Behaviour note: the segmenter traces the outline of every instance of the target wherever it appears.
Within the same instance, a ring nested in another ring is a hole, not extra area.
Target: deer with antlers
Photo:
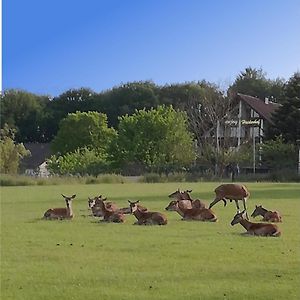
[[[165,210],[170,211],[176,211],[181,217],[182,215],[182,220],[193,220],[204,221],[215,222],[217,221],[217,217],[212,210],[205,208],[198,208],[194,207],[190,208],[186,208],[182,205],[180,200],[174,200],[169,203],[169,204],[165,209]]]
[[[72,201],[76,196],[75,194],[70,197],[66,196],[62,194],[62,195],[65,200],[66,204],[66,208],[56,208],[48,209],[44,214],[43,219],[51,220],[56,219],[61,219],[59,220],[66,219],[71,219],[75,216],[74,215],[72,208]]]
[[[276,224],[264,223],[253,223],[244,218],[245,209],[244,211],[236,214],[231,222],[232,226],[239,223],[240,224],[246,229],[246,234],[254,235],[259,236],[266,236],[279,237],[281,234],[281,232]]]
[[[131,209],[131,213],[136,217],[137,221],[135,224],[140,225],[166,225],[167,223],[167,219],[165,215],[159,212],[155,212],[145,211],[141,210],[138,205],[139,201],[139,200],[133,202],[133,201],[128,200]]]
[[[244,211],[246,211],[246,216],[249,221],[249,218],[247,212],[246,202],[250,195],[249,191],[247,189],[244,185],[234,184],[222,184],[215,189],[215,192],[216,196],[212,203],[210,203],[209,208],[211,208],[217,203],[222,200],[224,203],[225,207],[227,203],[226,200],[230,200],[230,202],[235,201],[237,209],[237,212],[240,212],[239,204],[238,201],[243,201]]]
[[[255,205],[255,208],[252,214],[251,213],[251,217],[255,217],[259,215],[263,216],[263,221],[274,222],[282,222],[282,218],[279,212],[277,211],[270,211],[262,207],[262,205],[259,206]]]

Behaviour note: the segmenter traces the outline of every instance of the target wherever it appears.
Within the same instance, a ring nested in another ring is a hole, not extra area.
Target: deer
[[[255,205],[255,208],[252,214],[251,213],[251,217],[255,218],[255,217],[259,215],[263,216],[263,221],[276,222],[282,222],[282,218],[279,212],[277,211],[269,211],[266,209],[262,207],[262,205],[259,206]]]
[[[103,217],[102,209],[100,208],[99,203],[99,199],[105,201],[106,199],[107,198],[103,199],[102,196],[102,195],[98,196],[97,196],[92,199],[89,196],[88,199],[88,205],[91,210],[94,217]],[[117,211],[118,209],[117,205],[115,203],[111,202],[105,202],[105,205],[108,210]]]
[[[122,223],[125,222],[125,218],[123,213],[121,213],[118,209],[116,210],[107,207],[105,203],[106,198],[98,197],[95,201],[94,209],[95,206],[99,208],[99,215],[103,216],[103,221],[106,222]]]
[[[66,219],[71,219],[75,216],[74,215],[72,208],[72,201],[76,196],[75,194],[70,197],[64,196],[66,195],[61,194],[62,196],[65,200],[66,204],[66,208],[56,208],[48,209],[44,214],[43,219],[51,220],[56,219],[61,219],[59,220]]]
[[[128,207],[121,208],[118,210],[124,214],[131,214],[131,209],[129,205]],[[138,209],[145,212],[145,211],[149,210],[147,208],[139,204],[137,204]]]
[[[266,223],[253,223],[244,218],[244,216],[245,210],[241,212],[236,214],[231,222],[232,226],[239,223],[243,226],[246,230],[245,234],[247,234],[259,236],[266,236],[279,237],[281,234],[281,232],[276,224]]]
[[[192,207],[201,208],[205,208],[205,204],[200,200],[198,199],[194,200],[190,197],[189,193],[193,192],[191,191],[193,190],[180,191],[180,189],[178,189],[178,190],[172,193],[167,197],[171,198],[175,198],[176,200],[180,200],[182,205],[186,208],[194,208]]]
[[[215,222],[217,221],[217,217],[212,210],[205,208],[185,208],[185,207],[181,205],[181,201],[179,200],[174,200],[169,203],[169,204],[165,209],[165,210],[170,211],[176,211],[181,217],[182,215],[182,220],[193,220],[204,221]]]
[[[246,202],[250,195],[249,191],[247,189],[244,185],[234,184],[222,184],[215,189],[215,192],[216,196],[212,203],[210,203],[209,208],[210,209],[211,208],[217,203],[222,200],[224,203],[224,207],[226,206],[227,202],[226,200],[230,200],[230,202],[235,201],[238,214],[240,211],[238,200],[243,202],[244,209],[246,212],[246,217],[249,221],[249,219],[247,211]]]
[[[145,211],[141,210],[138,205],[139,201],[140,200],[134,201],[132,201],[128,200],[128,201],[130,205],[131,213],[135,216],[137,220],[138,221],[133,224],[140,225],[166,225],[167,223],[167,219],[165,215],[159,212],[155,212]]]

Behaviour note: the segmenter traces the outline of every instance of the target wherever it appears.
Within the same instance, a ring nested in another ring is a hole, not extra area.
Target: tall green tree
[[[102,95],[103,112],[107,114],[110,127],[111,126],[117,129],[118,121],[118,117],[128,114],[129,115],[134,113],[136,109],[149,109],[158,105],[159,101],[157,91],[158,89],[154,83],[149,81],[141,81],[139,82],[133,82],[124,84],[107,91]]]
[[[3,128],[0,132],[0,173],[7,174],[17,174],[19,168],[20,160],[26,156],[30,155],[30,151],[26,150],[22,143],[16,143],[14,139],[15,137],[15,129],[9,128],[8,124],[4,124]]]
[[[295,144],[297,140],[300,140],[300,73],[298,72],[293,75],[285,85],[282,93],[280,97],[280,101],[282,104],[275,112],[272,117],[273,122],[273,126],[271,127],[269,135],[272,137],[282,135],[285,141]]]
[[[107,126],[107,117],[105,114],[96,112],[77,112],[68,114],[67,117],[61,120],[59,130],[51,145],[53,152],[63,155],[69,152],[73,152],[78,149],[86,147],[89,149],[94,149],[101,155],[107,153],[108,150],[112,141],[115,137],[116,133],[114,129]]]
[[[42,124],[45,114],[45,110],[50,98],[46,96],[40,96],[20,90],[15,90],[14,89],[5,91],[1,96],[1,100],[0,102],[1,108],[1,129],[6,123],[11,127],[16,129],[16,136],[15,134],[16,141],[23,142],[41,142],[45,140],[44,132]]]
[[[115,154],[115,157],[119,162],[122,167],[128,163],[136,163],[144,166],[146,170],[159,172],[163,171],[167,172],[170,170],[188,165],[195,160],[195,152],[192,135],[188,130],[187,118],[184,112],[177,111],[170,107],[160,106],[156,109],[146,110],[136,110],[133,115],[127,115],[120,117],[120,122],[118,128],[118,136]]]
[[[244,71],[240,72],[240,73],[236,78],[233,84],[229,87],[228,91],[228,95],[234,98],[237,92],[238,93],[246,94],[252,96],[257,97],[264,100],[266,97],[275,102],[278,102],[281,91],[284,84],[284,80],[279,78],[273,80],[267,79],[266,74],[262,69],[258,69],[250,67],[246,67]]]

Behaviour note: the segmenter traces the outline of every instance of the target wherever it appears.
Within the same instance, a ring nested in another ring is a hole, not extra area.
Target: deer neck
[[[67,202],[67,213],[68,217],[72,217],[73,215],[73,211],[71,202]]]
[[[239,223],[248,231],[253,223],[252,223],[249,221],[245,219],[242,219]]]
[[[268,210],[261,207],[260,210],[260,215],[265,216],[265,215],[268,211]]]
[[[144,212],[143,214],[143,212],[138,209],[140,208],[137,208],[133,213],[133,214],[138,220],[142,218],[145,214]]]
[[[179,215],[183,217],[184,215],[184,211],[182,210],[185,210],[178,207],[180,206],[176,205],[176,210]]]

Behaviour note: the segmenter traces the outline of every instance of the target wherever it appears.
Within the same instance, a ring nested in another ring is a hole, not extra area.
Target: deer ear
[[[72,198],[73,200],[76,196],[76,195],[77,194],[72,195],[71,199]]]
[[[193,190],[188,190],[185,192],[191,193],[192,191]]]
[[[61,193],[62,197],[66,198],[66,196],[62,194]]]
[[[257,204],[256,206],[255,204],[255,208],[258,208]]]
[[[139,200],[137,200],[136,203],[139,203]]]

